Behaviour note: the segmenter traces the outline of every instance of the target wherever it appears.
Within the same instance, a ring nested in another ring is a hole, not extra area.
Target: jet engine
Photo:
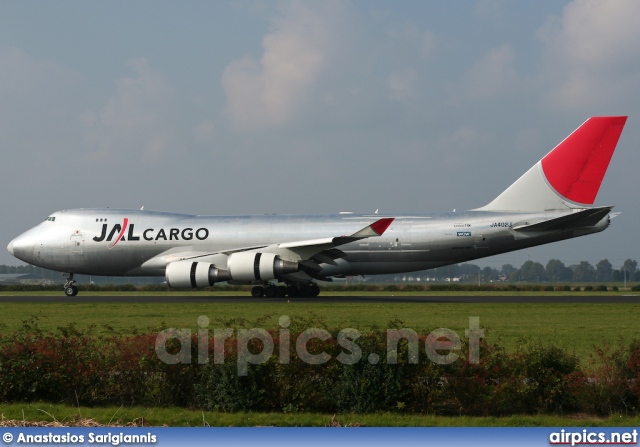
[[[224,281],[230,279],[227,271],[219,268],[213,264],[205,262],[196,262],[188,260],[170,262],[166,267],[165,274],[167,285],[174,288],[199,288],[213,286],[214,283]]]
[[[245,282],[266,281],[274,279],[286,274],[298,272],[300,268],[298,262],[282,260],[278,255],[272,253],[238,252],[230,255],[227,259],[226,270],[210,263],[187,260],[170,262],[166,267],[165,274],[166,281],[169,287],[178,288],[199,288],[213,286],[214,283],[231,280]]]
[[[227,266],[231,279],[237,281],[265,281],[278,278],[280,276],[292,273],[299,271],[299,262],[282,260],[278,255],[271,253],[239,252],[229,255]]]

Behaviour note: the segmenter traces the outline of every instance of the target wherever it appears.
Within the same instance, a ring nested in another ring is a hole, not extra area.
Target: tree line
[[[139,285],[146,284],[160,284],[164,282],[164,277],[120,277],[102,276],[74,275],[74,279],[81,284],[89,284],[89,283],[106,285],[115,284],[135,284]],[[0,265],[0,274],[31,274],[36,275],[46,280],[56,283],[64,283],[63,273],[31,265],[12,266],[4,265]]]
[[[608,259],[604,259],[593,265],[587,261],[582,261],[568,266],[558,259],[551,259],[544,265],[539,262],[528,260],[519,269],[510,264],[504,264],[499,270],[488,266],[483,268],[475,264],[469,263],[451,265],[430,270],[399,275],[378,275],[372,278],[377,281],[389,282],[422,281],[434,280],[443,281],[450,280],[492,282],[502,281],[517,282],[640,282],[640,273],[637,260],[627,259],[620,268],[615,269]],[[34,274],[46,279],[61,281],[61,273],[30,265],[14,266],[0,265],[0,274]],[[132,278],[87,276],[78,275],[76,279],[81,283],[93,282],[102,284],[123,283],[132,282]],[[162,282],[162,278],[135,278],[135,283],[157,283]]]
[[[518,268],[510,264],[505,264],[499,269],[487,266],[483,268],[473,263],[456,264],[425,271],[397,275],[380,275],[376,280],[395,282],[418,281],[422,282],[435,281],[496,282],[500,281],[513,282],[607,282],[640,282],[640,271],[636,260],[626,259],[621,267],[615,269],[609,259],[604,259],[593,265],[587,261],[582,261],[577,264],[567,265],[558,259],[551,259],[544,265],[539,262],[528,260]]]

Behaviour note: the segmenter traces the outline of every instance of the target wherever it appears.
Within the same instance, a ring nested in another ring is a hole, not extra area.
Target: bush
[[[608,415],[616,413],[635,415],[640,414],[640,340],[633,340],[628,346],[622,345],[614,349],[608,346],[603,348],[597,348],[591,360],[592,369],[590,373],[591,379],[585,393],[584,399],[586,410],[599,415]]]
[[[171,365],[161,362],[155,352],[156,333],[99,338],[70,326],[49,334],[39,330],[33,319],[25,322],[20,330],[0,337],[0,401],[35,401],[64,402],[70,405],[138,405],[191,407],[221,411],[301,411],[326,413],[345,412],[398,412],[479,416],[518,414],[589,412],[604,415],[616,413],[640,414],[640,340],[618,347],[597,349],[586,372],[581,368],[577,357],[555,346],[540,346],[531,342],[525,343],[514,354],[508,354],[499,345],[490,345],[481,339],[479,363],[469,362],[467,338],[461,339],[461,349],[450,352],[459,357],[450,364],[433,363],[424,346],[435,341],[428,337],[417,337],[418,357],[414,356],[407,339],[401,339],[396,351],[389,351],[398,361],[391,365],[387,356],[387,331],[376,330],[350,338],[354,345],[338,344],[338,330],[332,330],[328,339],[309,337],[306,347],[311,355],[326,353],[330,360],[320,364],[305,363],[297,354],[296,341],[303,328],[322,325],[312,318],[290,324],[288,362],[281,363],[279,356],[286,353],[280,331],[270,332],[274,345],[273,354],[262,364],[249,364],[244,375],[238,375],[238,348],[236,336],[227,339],[223,347],[209,340],[209,364],[197,364],[198,346],[195,334],[191,340],[190,363]],[[166,350],[175,354],[182,346],[176,338],[165,341]],[[262,350],[262,342],[252,338],[248,344],[249,351],[256,354]],[[339,355],[355,358],[359,349],[360,359],[349,364],[338,362]],[[216,353],[224,353],[224,363],[215,365]],[[389,322],[389,328],[402,328],[402,321]],[[377,364],[371,354],[379,356]]]

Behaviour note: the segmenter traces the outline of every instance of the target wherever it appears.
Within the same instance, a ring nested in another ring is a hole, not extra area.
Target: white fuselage
[[[348,235],[383,216],[350,214],[324,215],[200,216],[137,210],[103,209],[76,209],[56,212],[45,221],[14,239],[7,248],[13,255],[28,263],[57,271],[92,275],[155,276],[164,275],[166,264],[184,253],[208,255],[229,251],[252,251],[284,241],[311,240],[336,235]],[[594,225],[553,231],[519,232],[513,228],[572,214],[570,210],[538,213],[509,213],[473,211],[432,214],[394,215],[395,220],[382,236],[363,239],[338,247],[345,255],[327,263],[319,263],[322,269],[315,278],[343,275],[380,274],[422,270],[484,257],[523,248],[602,231],[610,223],[607,215]]]

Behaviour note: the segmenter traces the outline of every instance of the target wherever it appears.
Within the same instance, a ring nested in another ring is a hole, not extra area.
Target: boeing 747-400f
[[[397,273],[424,270],[599,232],[609,227],[611,206],[592,207],[627,117],[591,117],[489,204],[469,211],[432,214],[411,213],[386,216],[351,214],[319,215],[201,216],[139,210],[111,209],[74,209],[55,212],[43,222],[11,241],[7,251],[27,263],[66,273],[65,293],[71,297],[78,293],[73,274],[123,276],[165,276],[167,285],[176,288],[199,288],[212,286],[218,282],[253,285],[252,296],[318,296],[319,290],[316,281],[330,281],[332,277]]]

